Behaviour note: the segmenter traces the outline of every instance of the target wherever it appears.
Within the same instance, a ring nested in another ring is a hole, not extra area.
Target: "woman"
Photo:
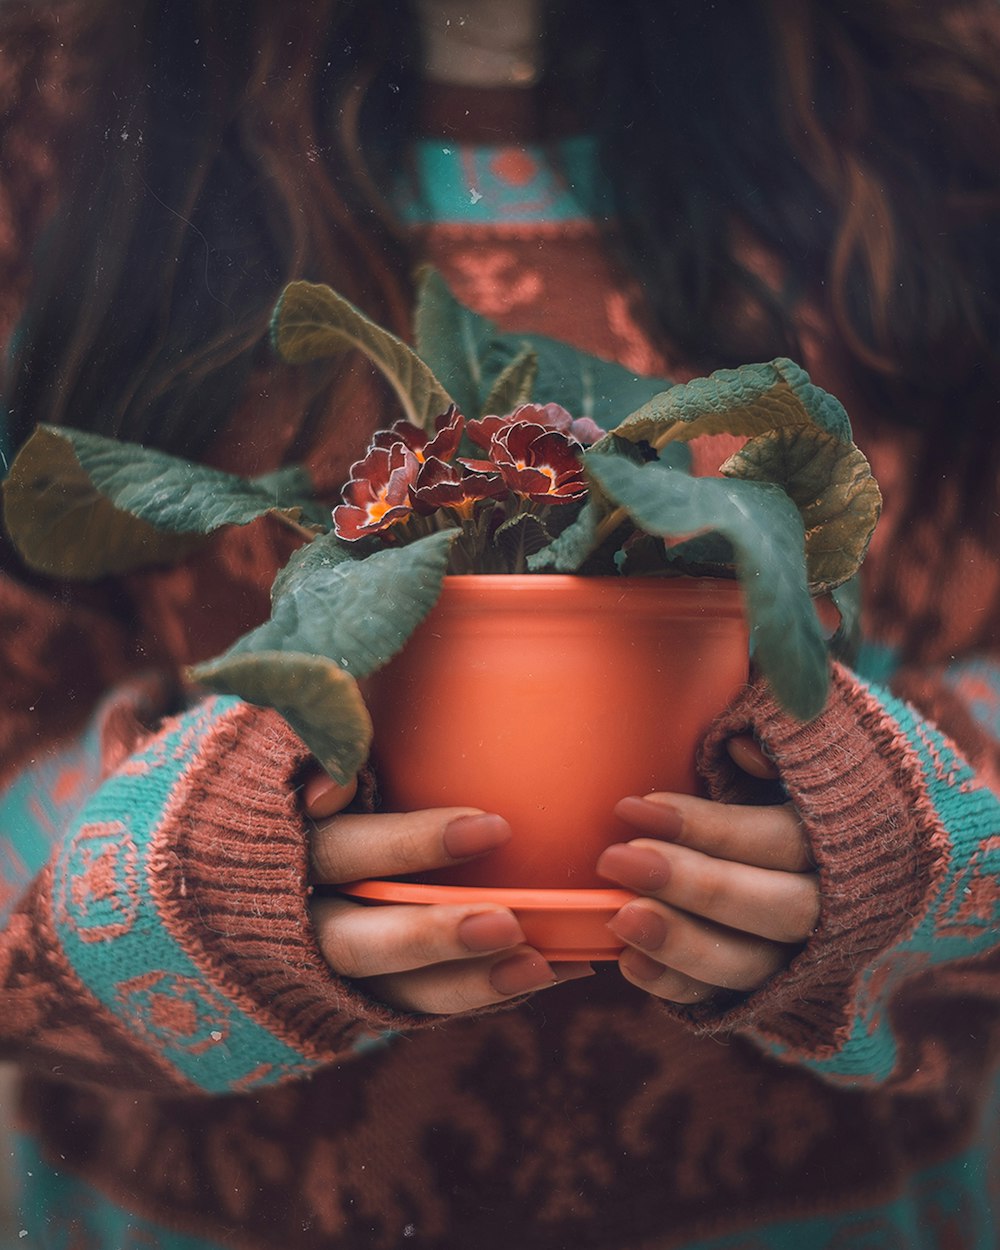
[[[303,747],[274,714],[178,689],[174,674],[259,618],[285,539],[260,522],[184,566],[82,591],[36,585],[11,555],[2,597],[13,698],[3,723],[9,854],[3,1036],[25,1068],[22,1227],[42,1245],[272,1246],[682,1247],[994,1244],[988,1183],[997,988],[994,921],[1000,564],[995,559],[997,343],[997,83],[975,16],[887,3],[716,5],[422,4],[343,4],[250,5],[238,30],[220,6],[18,6],[6,18],[12,106],[6,133],[12,239],[30,237],[40,205],[57,204],[27,274],[11,246],[9,433],[15,447],[40,419],[95,428],[253,473],[301,459],[330,495],[386,407],[363,372],[294,376],[274,365],[261,342],[270,306],[287,277],[323,279],[405,331],[412,260],[432,259],[463,300],[509,327],[553,333],[642,371],[680,376],[786,351],[846,402],[888,499],[867,586],[868,675],[893,678],[896,695],[838,667],[827,710],[807,727],[789,721],[756,685],[712,730],[704,758],[713,800],[663,794],[625,800],[619,809],[638,837],[602,858],[603,874],[641,894],[612,923],[628,947],[615,967],[548,966],[501,908],[365,910],[338,898],[307,903],[307,885],[402,873],[484,853],[512,834],[498,815],[466,809],[388,815],[315,777]],[[571,169],[562,138],[596,135],[600,177]],[[56,173],[13,157],[36,150],[49,132]],[[464,194],[443,203],[437,191],[454,174]],[[74,102],[71,117],[42,116],[57,98]]]

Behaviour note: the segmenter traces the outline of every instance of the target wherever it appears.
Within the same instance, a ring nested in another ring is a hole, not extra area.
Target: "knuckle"
[[[311,909],[314,932],[323,957],[334,970],[345,975],[357,975],[359,970],[351,959],[350,944],[345,938],[342,909],[332,900],[318,900],[312,904]]]
[[[330,822],[314,826],[310,839],[310,856],[314,873],[319,881],[332,882],[339,882],[337,856],[334,849],[335,841]]]

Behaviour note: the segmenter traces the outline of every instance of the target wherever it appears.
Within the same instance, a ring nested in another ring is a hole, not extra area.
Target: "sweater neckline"
[[[604,222],[609,218],[610,197],[599,170],[596,142],[590,134],[575,134],[546,143],[519,140],[489,143],[437,136],[417,138],[411,146],[408,167],[400,173],[394,192],[395,208],[403,223],[410,227],[438,225],[526,226]]]

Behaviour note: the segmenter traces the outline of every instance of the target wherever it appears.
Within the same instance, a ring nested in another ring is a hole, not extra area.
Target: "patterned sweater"
[[[723,750],[727,736],[749,729],[764,742],[805,825],[823,884],[818,930],[785,972],[726,1009],[674,1010],[627,985],[611,966],[501,1012],[429,1020],[395,1013],[334,975],[322,960],[307,918],[306,828],[297,797],[306,751],[277,715],[222,697],[185,704],[171,675],[184,660],[210,653],[264,610],[269,575],[288,549],[266,522],[226,535],[190,564],[84,594],[11,575],[0,584],[0,627],[8,692],[0,717],[6,784],[0,808],[0,1049],[25,1069],[20,1119],[21,1245],[179,1250],[557,1248],[742,1250],[903,1246],[985,1250],[997,1244],[1000,979],[997,918],[1000,901],[1000,561],[966,537],[954,540],[946,572],[933,561],[945,523],[900,534],[908,446],[852,409],[861,441],[887,493],[888,511],[868,564],[866,677],[838,666],[826,711],[806,727],[786,718],[763,688],[751,686],[713,729],[703,751],[706,786],[717,797],[739,801],[748,791]],[[630,287],[609,261],[580,191],[559,182],[536,151],[516,142],[496,149],[449,140],[423,145],[435,192],[409,208],[421,246],[465,301],[508,326],[554,333],[639,371],[683,373],[682,363],[652,345]],[[282,458],[282,435],[267,407],[249,398],[226,462],[239,471],[268,467]],[[802,310],[807,365],[817,382],[838,391],[819,309]],[[360,449],[328,430],[309,460],[322,478]]]

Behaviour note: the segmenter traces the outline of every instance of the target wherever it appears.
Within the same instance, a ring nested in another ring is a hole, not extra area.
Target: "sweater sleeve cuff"
[[[381,1043],[388,1033],[433,1023],[437,1018],[398,1014],[332,973],[316,943],[308,906],[308,833],[296,790],[309,752],[278,715],[231,698],[213,697],[166,721],[120,763],[84,804],[57,850],[48,875],[54,934],[66,975],[100,1014],[174,1086],[220,1094],[292,1078]]]
[[[303,1055],[308,1066],[372,1043],[385,1033],[418,1027],[432,1018],[399,1013],[361,993],[354,984],[333,974],[319,950],[309,912],[309,861],[307,828],[299,803],[299,781],[310,756],[306,747],[277,713],[232,700],[202,736],[196,764],[173,799],[169,837],[163,837],[150,862],[158,909],[208,979],[250,1016]]]
[[[854,1025],[858,980],[877,955],[903,938],[916,923],[936,885],[947,839],[923,784],[919,766],[899,728],[873,693],[847,670],[835,665],[830,696],[823,714],[805,725],[784,714],[762,683],[752,687],[713,727],[703,747],[701,763],[712,797],[727,802],[748,802],[747,780],[729,759],[725,743],[736,734],[753,733],[774,762],[805,829],[821,882],[821,914],[815,933],[791,964],[755,993],[731,1002],[677,1011],[701,1031],[750,1031],[778,1054],[793,1050],[798,1058],[823,1059],[836,1053],[846,1042]]]

